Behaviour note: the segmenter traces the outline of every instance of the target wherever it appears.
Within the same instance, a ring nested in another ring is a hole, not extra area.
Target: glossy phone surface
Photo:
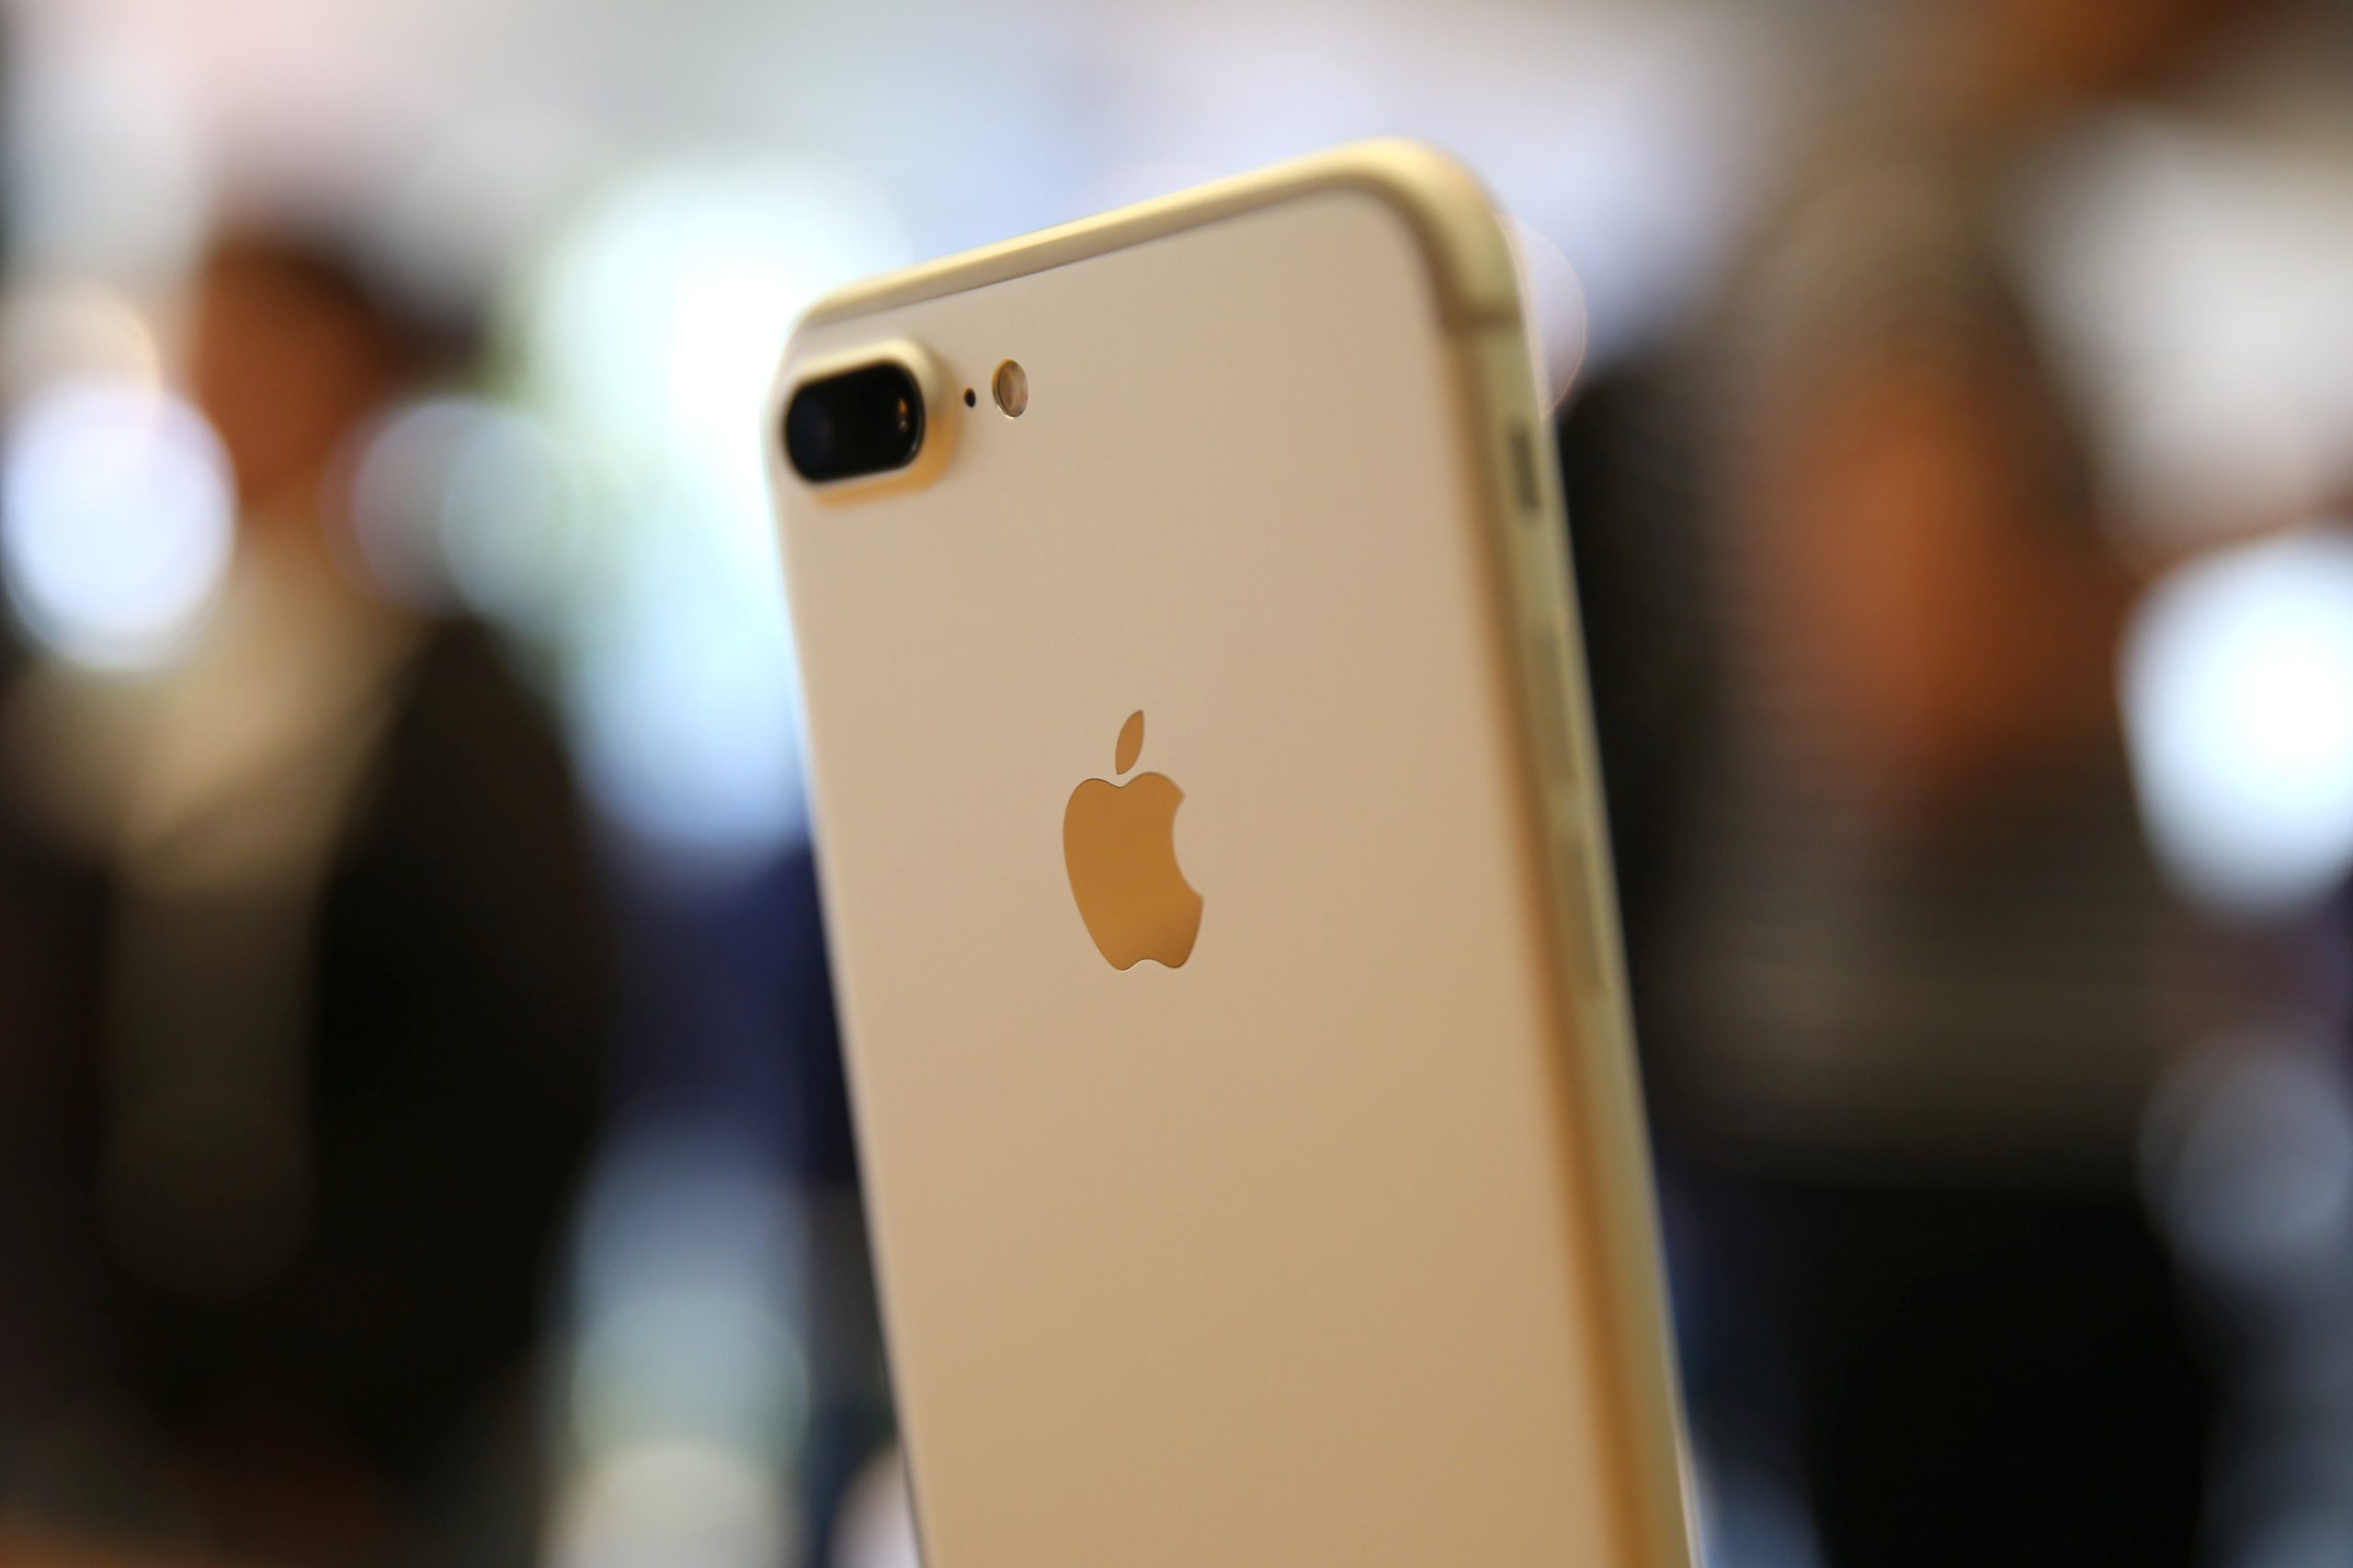
[[[1680,1563],[1686,1561],[1670,1378],[1594,768],[1548,455],[1506,242],[1476,184],[1434,153],[1388,143],[1344,152],[859,287],[818,306],[794,337],[770,430],[806,382],[878,359],[905,366],[921,394],[921,451],[887,475],[813,483],[773,460],[802,671],[819,851],[890,1348],[927,1568]],[[1027,394],[999,407],[1000,368],[1011,361]]]

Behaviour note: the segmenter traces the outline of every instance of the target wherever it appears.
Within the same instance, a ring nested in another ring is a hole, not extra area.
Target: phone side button
[[[1586,845],[1574,829],[1563,824],[1554,832],[1555,860],[1562,885],[1563,917],[1571,928],[1568,933],[1579,994],[1596,995],[1602,992],[1603,961]]]
[[[1570,736],[1568,698],[1563,673],[1564,658],[1558,628],[1530,632],[1527,655],[1532,665],[1531,699],[1535,709],[1532,718],[1538,732],[1538,744],[1548,784],[1560,785],[1573,783],[1576,776],[1574,751]]]
[[[1541,514],[1536,455],[1529,424],[1523,420],[1513,420],[1506,432],[1506,461],[1515,500],[1525,520],[1535,521]]]

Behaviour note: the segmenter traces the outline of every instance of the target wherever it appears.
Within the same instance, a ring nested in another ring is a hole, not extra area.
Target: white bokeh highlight
[[[11,608],[28,637],[59,658],[99,670],[137,671],[170,665],[194,642],[227,574],[233,543],[233,494],[226,458],[210,428],[191,407],[144,384],[86,383],[63,389],[33,403],[11,429],[0,492],[0,561]]]
[[[2123,675],[2127,727],[2149,829],[2159,856],[2185,888],[2209,904],[2234,915],[2259,917],[2287,913],[2326,895],[2353,868],[2353,531],[2331,528],[2299,533],[2222,553],[2178,570],[2149,594],[2127,641]]]

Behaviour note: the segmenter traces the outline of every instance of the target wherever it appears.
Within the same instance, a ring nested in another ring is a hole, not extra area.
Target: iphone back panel
[[[771,431],[805,385],[863,365],[895,364],[922,395],[915,458],[881,475],[816,483],[773,459],[802,678],[819,858],[896,1395],[927,1568],[1680,1563],[1688,1562],[1665,1327],[1591,744],[1548,449],[1506,239],[1478,186],[1451,163],[1413,145],[1370,143],[856,287],[813,310],[787,352]]]

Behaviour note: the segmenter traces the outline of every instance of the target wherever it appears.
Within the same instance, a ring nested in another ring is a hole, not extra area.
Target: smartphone
[[[1549,444],[1505,229],[1475,179],[1427,148],[1358,145],[854,286],[814,306],[789,347],[767,425],[801,676],[816,843],[889,1353],[927,1568],[1688,1563],[1668,1336],[1592,739]]]

